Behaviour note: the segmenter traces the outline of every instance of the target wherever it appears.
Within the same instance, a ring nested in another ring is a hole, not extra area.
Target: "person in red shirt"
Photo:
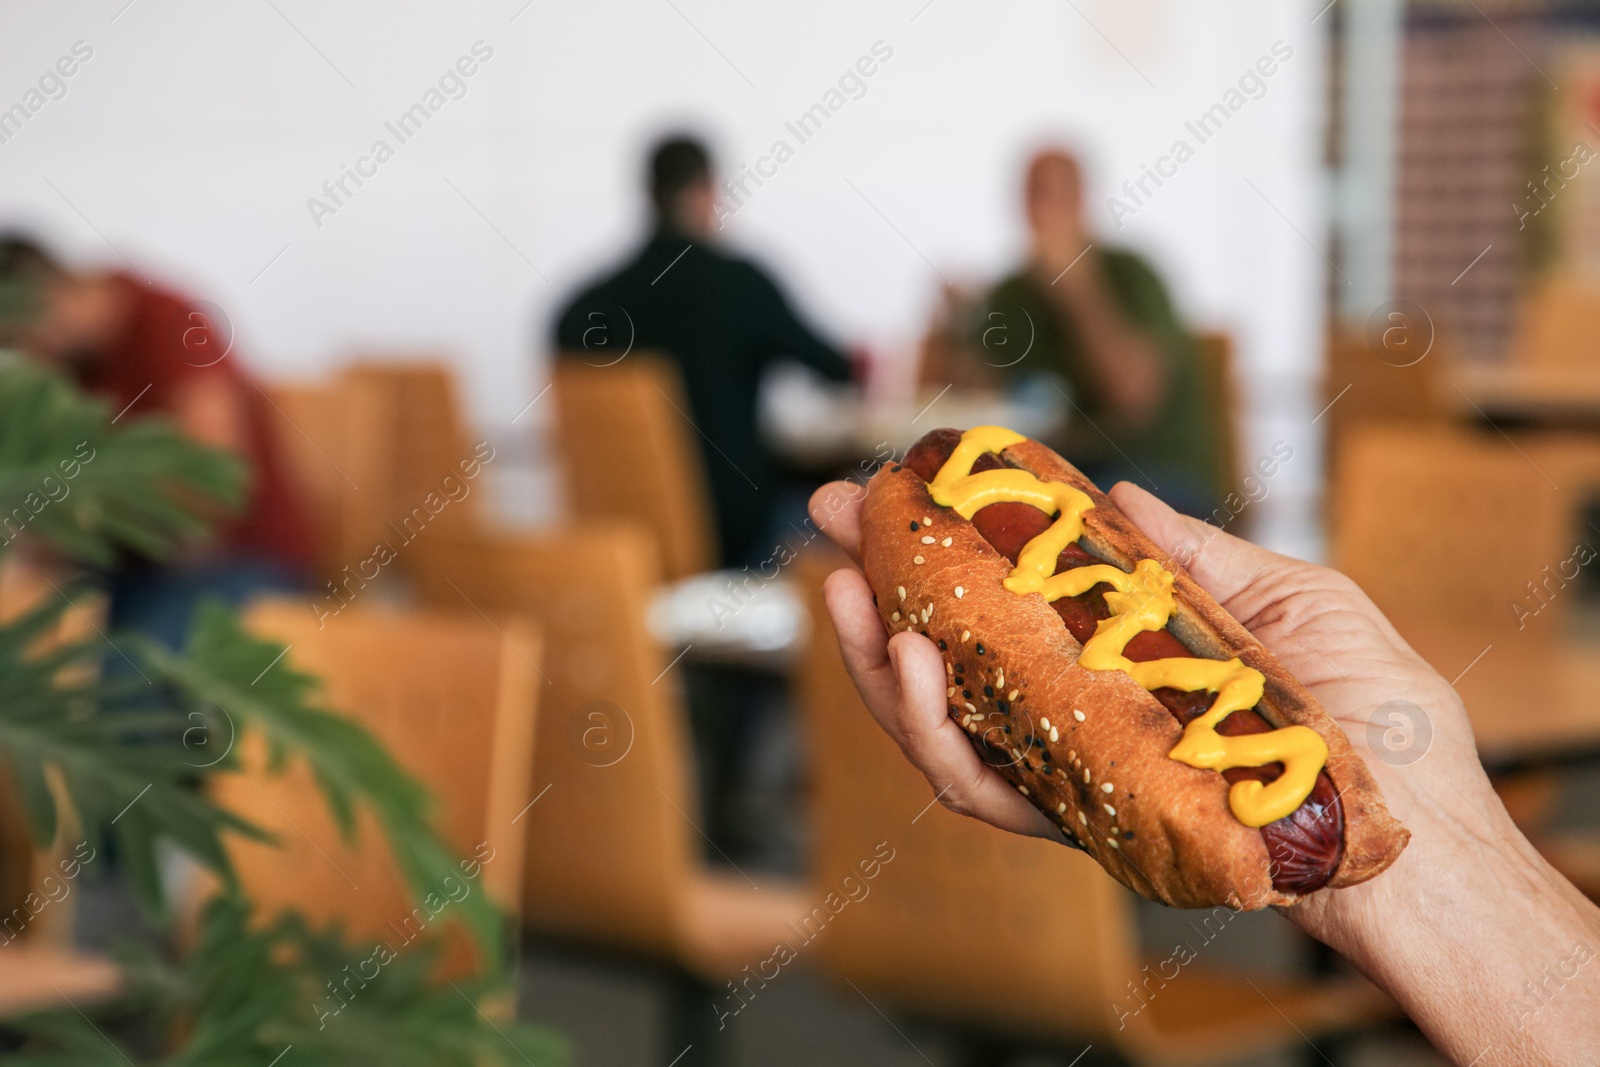
[[[219,312],[126,272],[70,273],[25,238],[0,239],[0,274],[13,287],[30,280],[35,294],[23,343],[30,352],[60,367],[88,391],[105,398],[117,422],[158,415],[168,417],[193,440],[236,452],[249,468],[249,482],[243,509],[221,518],[211,538],[166,563],[131,558],[112,575],[112,624],[148,631],[174,644],[181,643],[194,605],[208,595],[236,603],[259,591],[301,587],[307,579],[313,551],[304,509],[278,444],[268,399],[232,349],[231,329]]]

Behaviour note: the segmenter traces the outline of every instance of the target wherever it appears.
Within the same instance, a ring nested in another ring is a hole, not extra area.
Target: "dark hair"
[[[0,232],[0,279],[35,279],[60,275],[63,271],[54,258],[36,241],[28,235],[18,232]]]
[[[658,219],[670,220],[676,201],[683,192],[696,183],[710,178],[711,164],[709,153],[700,141],[692,137],[679,135],[658,142],[651,156],[649,172],[650,194]]]
[[[63,274],[62,267],[35,241],[22,233],[0,232],[0,348],[16,344],[29,323],[40,311],[43,285]]]

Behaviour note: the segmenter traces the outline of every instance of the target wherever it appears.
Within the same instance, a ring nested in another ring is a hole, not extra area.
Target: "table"
[[[1071,409],[1065,397],[1042,382],[1003,394],[950,387],[925,389],[905,399],[866,399],[854,388],[827,385],[801,373],[774,373],[763,392],[761,414],[763,430],[775,448],[795,465],[809,470],[849,465],[880,455],[886,446],[899,456],[927,431],[943,426],[1004,425],[1030,437],[1052,437],[1068,424]]]
[[[695,662],[712,662],[786,672],[810,636],[811,622],[802,593],[785,573],[767,580],[753,571],[727,570],[702,573],[661,587],[652,598],[647,620],[653,636],[673,655],[680,654]]]
[[[1466,417],[1477,415],[1535,423],[1600,425],[1600,365],[1535,365],[1509,363],[1487,365],[1463,364],[1452,368],[1447,375],[1440,400]]]

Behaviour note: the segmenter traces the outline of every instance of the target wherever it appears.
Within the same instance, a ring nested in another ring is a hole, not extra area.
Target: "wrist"
[[[1361,885],[1322,891],[1284,914],[1305,932],[1329,945],[1377,980],[1398,939],[1428,926],[1428,909],[1439,904],[1429,898],[1435,890],[1447,895],[1461,872],[1517,861],[1509,848],[1492,840],[1498,828],[1495,811],[1504,812],[1486,785],[1469,798],[1422,798],[1403,819],[1412,839],[1391,868]],[[1474,805],[1488,812],[1472,822],[1469,808]]]
[[[1575,1010],[1581,1017],[1594,990],[1550,985],[1552,973],[1595,959],[1600,943],[1594,908],[1538,855],[1512,822],[1481,774],[1460,788],[1445,786],[1446,797],[1426,796],[1407,817],[1413,840],[1391,869],[1362,885],[1319,893],[1285,913],[1295,924],[1339,952],[1390,995],[1452,1062],[1468,1063],[1492,1047],[1483,1064],[1546,1061],[1554,1049],[1566,1053],[1593,1036],[1571,1032],[1555,1021]]]

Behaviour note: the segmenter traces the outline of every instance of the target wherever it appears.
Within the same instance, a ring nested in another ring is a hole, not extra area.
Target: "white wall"
[[[977,280],[1005,267],[1017,251],[1016,173],[1026,147],[1043,136],[1066,135],[1090,156],[1096,217],[1107,226],[1104,197],[1156,159],[1278,39],[1295,55],[1114,238],[1154,255],[1195,321],[1234,330],[1255,396],[1246,447],[1252,457],[1283,437],[1297,450],[1264,506],[1277,542],[1304,548],[1316,465],[1307,379],[1318,353],[1322,260],[1310,245],[1323,235],[1318,149],[1322,64],[1318,2],[1144,0],[817,2],[778,9],[703,1],[488,0],[450,4],[242,0],[228,5],[185,0],[0,3],[0,107],[10,106],[78,39],[95,54],[0,152],[0,220],[34,225],[83,261],[117,262],[111,243],[143,267],[223,306],[249,359],[270,376],[315,373],[358,348],[446,350],[463,370],[477,418],[499,434],[542,385],[538,363],[553,307],[578,279],[630,241],[642,217],[636,189],[645,140],[664,125],[684,120],[710,133],[725,163],[754,162],[781,136],[798,150],[729,224],[728,236],[773,264],[828,333],[885,350],[902,349],[919,330],[939,280],[924,256],[953,280]],[[400,146],[384,127],[480,39],[494,54],[411,142]],[[880,39],[894,54],[812,141],[799,146],[784,128]],[[315,225],[305,201],[382,136],[398,150],[338,213]]]

